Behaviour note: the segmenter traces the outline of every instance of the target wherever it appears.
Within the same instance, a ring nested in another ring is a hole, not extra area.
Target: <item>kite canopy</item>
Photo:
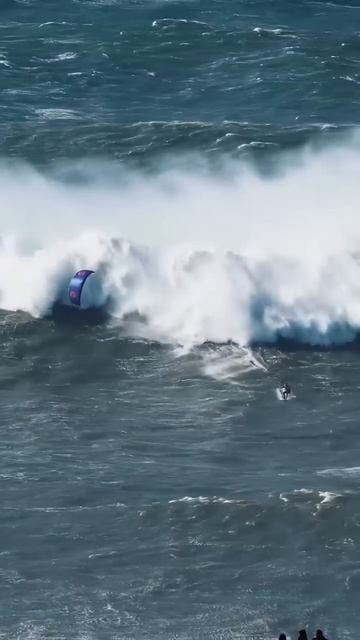
[[[73,277],[70,282],[68,292],[70,301],[72,305],[81,306],[81,295],[85,282],[90,275],[95,272],[91,270],[79,270]]]

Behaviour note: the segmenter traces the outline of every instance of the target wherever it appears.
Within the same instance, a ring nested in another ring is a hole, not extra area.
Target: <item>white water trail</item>
[[[268,368],[262,357],[248,348],[229,344],[215,348],[213,347],[206,352],[202,354],[202,369],[206,375],[220,381],[242,386],[243,382],[243,377],[248,378],[248,374],[258,370],[267,372]]]

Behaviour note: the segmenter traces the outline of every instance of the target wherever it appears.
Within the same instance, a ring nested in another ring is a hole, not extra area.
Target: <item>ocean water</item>
[[[359,340],[360,318],[360,8],[359,1],[255,0],[2,0],[0,8],[0,236],[0,487],[0,636],[9,640],[243,640],[276,638],[283,630],[294,640],[300,628],[323,628],[329,640],[355,639],[360,631],[360,464],[359,453],[360,361]],[[68,308],[67,286],[75,270],[94,269],[83,291],[82,310]],[[280,402],[277,390],[284,380],[293,388],[289,402]]]

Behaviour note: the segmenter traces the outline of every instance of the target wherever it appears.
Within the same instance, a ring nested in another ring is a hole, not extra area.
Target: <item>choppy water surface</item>
[[[360,229],[358,216],[360,155],[358,126],[360,31],[360,9],[356,3],[252,0],[192,1],[8,0],[0,7],[1,155],[0,331],[1,501],[0,521],[1,633],[9,639],[195,639],[274,638],[283,630],[293,640],[299,628],[323,628],[329,640],[356,638],[360,628],[357,608],[360,580],[358,418],[359,413]],[[80,268],[97,271],[85,293],[88,306],[106,311],[106,320],[94,323],[88,315],[53,314],[54,305],[66,303],[69,278]],[[276,391],[285,379],[294,389],[290,400],[282,403]]]

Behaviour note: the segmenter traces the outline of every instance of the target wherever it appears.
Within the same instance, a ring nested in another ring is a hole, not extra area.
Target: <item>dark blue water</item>
[[[7,154],[30,158],[34,162],[48,162],[58,157],[101,155],[120,158],[147,158],[163,153],[177,153],[185,149],[237,153],[239,145],[255,142],[285,146],[303,142],[316,135],[326,124],[340,127],[357,124],[358,73],[360,8],[343,3],[317,2],[209,2],[64,2],[61,7],[53,0],[45,2],[3,2],[1,32],[3,149]]]
[[[357,607],[360,584],[359,433],[360,226],[358,220],[360,153],[359,139],[360,7],[357,3],[283,0],[202,1],[106,0],[3,0],[0,10],[0,193],[1,215],[0,270],[0,478],[1,482],[0,529],[0,633],[10,639],[248,640],[252,637],[274,639],[283,630],[293,640],[299,628],[323,628],[329,640],[355,639],[360,629]],[[75,270],[92,269],[80,310],[69,315],[67,285]],[[293,386],[290,401],[281,402],[277,390],[285,379]],[[89,316],[84,307],[96,308],[97,316]]]

